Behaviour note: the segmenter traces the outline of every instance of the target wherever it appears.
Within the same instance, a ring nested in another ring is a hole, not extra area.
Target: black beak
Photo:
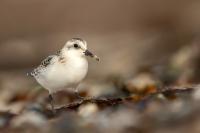
[[[101,61],[100,60],[98,57],[88,50],[87,50],[84,52],[85,56],[89,56],[96,59],[97,61]]]
[[[94,54],[88,50],[87,50],[83,53],[87,56],[89,56],[93,58],[94,56]]]

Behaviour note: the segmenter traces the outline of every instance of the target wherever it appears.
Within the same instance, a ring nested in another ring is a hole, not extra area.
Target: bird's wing
[[[53,56],[54,58],[55,56],[56,55],[52,55],[50,56],[49,56],[42,61],[40,66],[46,67],[50,64],[52,63]]]
[[[39,66],[29,73],[26,74],[32,76],[33,76],[33,77],[38,75],[39,73],[40,75],[41,70],[43,70],[51,64],[53,63],[53,58],[57,55],[51,55],[49,56],[43,60]]]

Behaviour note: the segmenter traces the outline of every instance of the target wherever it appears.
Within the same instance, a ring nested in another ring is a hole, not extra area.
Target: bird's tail
[[[32,77],[33,77],[32,70],[31,72],[27,72],[26,75]]]

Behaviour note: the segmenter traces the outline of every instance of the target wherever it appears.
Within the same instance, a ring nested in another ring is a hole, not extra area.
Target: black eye
[[[75,49],[76,48],[79,48],[79,45],[78,44],[74,44]]]

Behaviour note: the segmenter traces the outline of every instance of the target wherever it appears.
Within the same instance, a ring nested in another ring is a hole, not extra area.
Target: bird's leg
[[[52,112],[55,113],[56,113],[55,108],[54,110],[53,98],[52,94],[49,94],[49,102],[51,106]]]

